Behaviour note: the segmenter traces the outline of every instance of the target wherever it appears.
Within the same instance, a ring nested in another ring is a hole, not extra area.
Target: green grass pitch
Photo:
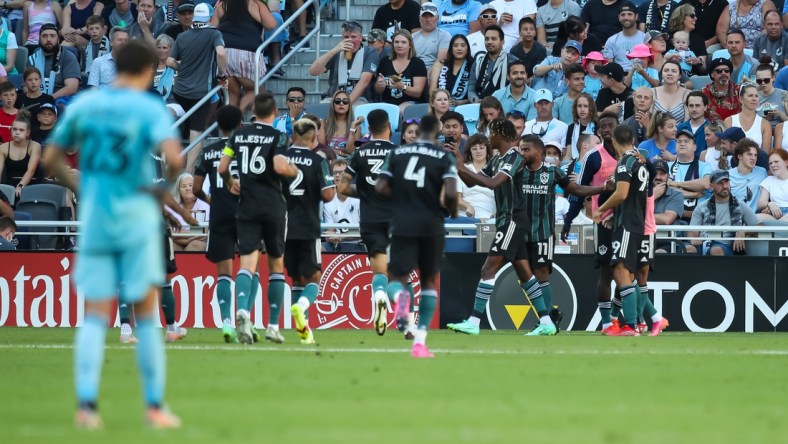
[[[657,338],[609,338],[585,332],[562,333],[554,337],[527,338],[516,332],[484,332],[476,338],[444,331],[431,332],[428,341],[437,358],[417,361],[408,356],[409,344],[394,330],[380,338],[371,331],[316,331],[317,346],[300,346],[293,331],[286,331],[286,344],[225,345],[218,330],[192,330],[184,341],[168,345],[168,404],[185,421],[182,430],[159,432],[144,429],[140,390],[133,348],[117,344],[118,330],[110,330],[99,403],[106,428],[94,434],[73,429],[72,329],[1,328],[0,337],[0,444],[52,443],[307,443],[684,443],[771,443],[788,441],[788,336],[780,334],[666,334]]]

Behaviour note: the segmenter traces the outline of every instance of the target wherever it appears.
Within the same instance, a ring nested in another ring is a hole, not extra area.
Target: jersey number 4
[[[425,184],[425,176],[426,168],[422,167],[417,169],[418,157],[411,157],[408,163],[403,177],[407,180],[416,182],[417,188],[423,188]]]
[[[266,171],[266,162],[264,157],[259,154],[263,147],[256,147],[250,157],[249,152],[250,150],[248,146],[240,146],[239,149],[242,154],[242,159],[241,170],[243,174],[248,174],[250,173],[258,175]]]

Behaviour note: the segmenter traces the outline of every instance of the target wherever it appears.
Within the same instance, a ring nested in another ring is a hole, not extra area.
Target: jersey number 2
[[[408,163],[404,175],[404,179],[416,182],[417,188],[423,188],[425,184],[425,175],[426,167],[421,167],[417,171],[418,157],[411,157]]]
[[[304,176],[303,171],[299,169],[296,177],[289,186],[289,191],[292,196],[303,196],[306,191],[303,189],[299,189],[298,187],[303,180]]]

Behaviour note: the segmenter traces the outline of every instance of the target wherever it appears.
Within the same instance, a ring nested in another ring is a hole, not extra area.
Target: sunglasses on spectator
[[[722,68],[718,68],[714,70],[716,74],[730,73],[730,70],[728,69]]]
[[[770,83],[772,79],[770,78],[765,78],[761,79],[756,79],[756,83],[759,85],[766,85]]]
[[[696,14],[692,13],[693,14],[688,14],[687,16],[694,19],[695,17],[696,19]]]
[[[302,103],[300,102],[304,102],[304,98],[302,97],[288,97],[288,99],[287,100],[292,103],[297,102]]]
[[[333,103],[336,105],[342,104],[343,105],[347,105],[350,103],[349,99],[334,99]]]
[[[479,16],[483,19],[495,19],[497,18],[497,14],[482,14]]]
[[[405,125],[418,124],[420,124],[420,119],[409,119],[405,121]]]

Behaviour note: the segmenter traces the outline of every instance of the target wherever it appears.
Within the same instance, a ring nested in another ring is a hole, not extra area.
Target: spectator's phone
[[[450,137],[445,137],[444,143],[447,144],[453,144],[454,142],[454,141],[453,137],[448,136]]]

